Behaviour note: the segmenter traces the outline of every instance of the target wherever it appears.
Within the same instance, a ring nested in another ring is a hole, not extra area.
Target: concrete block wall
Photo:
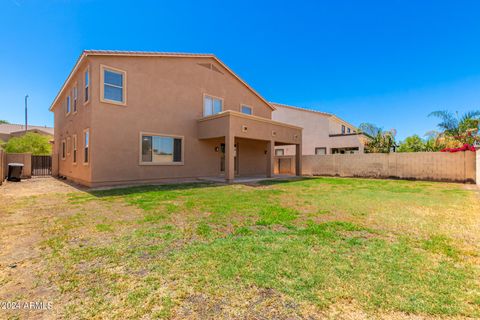
[[[8,164],[11,163],[20,163],[24,164],[24,166],[22,172],[22,178],[31,178],[32,172],[31,173],[32,159],[32,154],[30,153],[7,153],[6,156],[6,162],[4,167],[5,169],[3,170],[8,170]]]
[[[331,176],[354,177],[391,178],[460,182],[466,182],[473,183],[478,180],[476,166],[478,154],[468,151],[466,152],[449,153],[435,152],[403,153],[377,154],[348,154],[320,155],[302,156],[303,168],[302,174],[306,175],[322,175]]]
[[[480,149],[477,149],[476,156],[476,182],[480,187]]]
[[[0,148],[0,185],[1,185],[6,177],[6,153],[2,150]]]

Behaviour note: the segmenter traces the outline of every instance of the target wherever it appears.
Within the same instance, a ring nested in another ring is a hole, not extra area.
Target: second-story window
[[[77,86],[75,86],[72,91],[73,101],[73,111],[74,113],[77,112],[77,99],[78,95]]]
[[[89,96],[90,78],[89,71],[88,68],[85,72],[84,83],[84,102],[88,102],[89,100]]]
[[[347,133],[351,133],[351,129],[349,128],[347,128]]]
[[[342,125],[341,128],[341,133],[344,134],[345,134],[345,129],[346,129],[344,125]]]
[[[203,114],[204,116],[208,116],[216,114],[222,112],[223,108],[223,100],[219,98],[211,96],[205,95],[204,98],[204,107]]]
[[[116,70],[105,67],[102,66],[103,92],[102,99],[109,102],[113,102],[121,104],[125,104],[125,82],[126,74],[124,71]]]
[[[70,114],[71,110],[71,100],[70,96],[67,96],[66,103],[66,113],[67,115]]]
[[[241,112],[245,114],[252,115],[252,108],[246,105],[242,105],[241,108]]]

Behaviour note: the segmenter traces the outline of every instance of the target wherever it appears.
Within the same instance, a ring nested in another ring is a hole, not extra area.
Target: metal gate
[[[50,156],[32,156],[31,165],[32,163],[32,176],[47,176],[52,174],[52,157]]]

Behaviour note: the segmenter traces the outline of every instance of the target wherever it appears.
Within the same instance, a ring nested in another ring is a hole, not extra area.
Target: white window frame
[[[83,75],[83,80],[84,84],[83,89],[84,105],[89,103],[91,99],[91,78],[90,67],[88,66],[84,72]],[[86,81],[87,75],[88,73],[88,81]],[[88,92],[88,94],[85,93]]]
[[[61,160],[65,160],[66,158],[66,141],[64,138],[61,142]]]
[[[77,136],[75,133],[72,137],[72,162],[75,166],[77,163],[78,154],[77,147]]]
[[[70,149],[71,139],[72,138],[68,137],[66,139],[66,155],[69,156],[70,156]]]
[[[66,116],[68,116],[71,112],[71,98],[69,94],[66,98]]]
[[[183,136],[167,134],[160,133],[144,132],[140,132],[139,135],[139,165],[144,165],[149,166],[153,165],[166,166],[173,166],[184,165],[185,160],[184,155],[185,157],[185,137]],[[179,162],[147,162],[143,161],[142,156],[142,144],[143,136],[157,136],[171,138],[176,139],[180,139],[182,140],[181,145],[181,161]]]
[[[73,88],[72,88],[73,106],[73,112],[74,114],[77,113],[78,109],[78,87],[76,82]]]
[[[82,151],[83,163],[85,165],[89,165],[91,157],[91,138],[90,129],[88,128],[83,130],[83,153]],[[88,149],[87,155],[88,155],[86,159],[85,156],[85,150]],[[88,143],[86,143],[86,136],[88,133]]]
[[[127,102],[127,72],[123,70],[108,66],[104,65],[100,65],[100,84],[101,82],[100,91],[100,98],[101,102],[118,105],[126,106]],[[122,86],[120,87],[115,85],[107,84],[110,86],[122,89],[122,101],[111,100],[104,97],[104,90],[105,82],[104,75],[105,71],[107,71],[118,74],[122,74]]]
[[[240,112],[243,114],[249,115],[253,115],[253,108],[250,106],[245,104],[241,104],[240,107]],[[250,109],[250,114],[246,113],[243,112],[243,108],[247,108]]]
[[[212,99],[212,109],[214,105],[213,99],[214,100],[220,100],[221,102],[221,110],[219,113],[224,111],[224,99],[221,97],[215,96],[210,94],[204,93],[203,96],[202,107],[203,105],[202,113],[203,117],[213,116],[214,115],[219,114],[217,113],[213,113],[213,108],[212,110],[212,114],[208,115],[205,115],[205,98],[208,97]]]

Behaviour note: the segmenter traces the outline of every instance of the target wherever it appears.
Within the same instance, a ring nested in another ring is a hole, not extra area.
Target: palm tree
[[[459,116],[458,112],[444,111],[434,111],[429,114],[429,118],[431,116],[439,118],[442,121],[437,125],[442,132],[438,135],[438,139],[443,139],[448,144],[452,145],[466,144],[473,145],[475,141],[479,141],[478,133],[480,120],[480,111],[471,111],[467,112],[461,116]]]
[[[365,152],[370,153],[388,153],[392,151],[396,146],[395,137],[396,133],[395,129],[385,131],[381,128],[373,124],[369,123],[363,123],[359,125],[359,131],[365,134],[370,138],[365,145]]]

